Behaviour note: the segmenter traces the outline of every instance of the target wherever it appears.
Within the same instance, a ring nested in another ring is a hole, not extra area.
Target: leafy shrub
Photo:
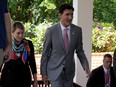
[[[116,47],[116,31],[112,23],[96,23],[93,25],[92,34],[92,52],[113,52]],[[50,26],[51,26],[51,23],[47,22],[45,22],[38,25],[36,25],[29,23],[25,23],[26,32],[25,35],[26,38],[31,40],[32,41],[34,45],[35,53],[40,53],[42,52],[44,37],[46,29]]]
[[[113,25],[116,31],[116,19],[114,19],[113,24]]]
[[[116,32],[113,26],[113,24],[105,23],[101,23],[97,25],[96,23],[96,26],[93,27],[92,34],[92,52],[110,52],[114,51],[114,50],[116,46]]]
[[[41,53],[42,51],[43,44],[45,32],[47,28],[51,25],[51,23],[47,23],[46,22],[42,23],[36,26],[36,25],[29,23],[25,23],[25,27],[26,31],[25,36],[26,38],[31,40],[32,41],[34,45],[35,53]]]
[[[116,0],[93,0],[93,19],[94,21],[105,22],[109,23],[113,22],[113,21],[116,17],[115,13],[116,15]]]

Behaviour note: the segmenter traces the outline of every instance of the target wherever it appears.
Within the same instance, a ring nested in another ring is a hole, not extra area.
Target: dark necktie
[[[67,33],[68,29],[64,29],[64,44],[66,52],[68,51],[69,47],[69,41],[68,34]]]
[[[110,70],[107,70],[105,76],[105,87],[110,87],[110,80],[109,82],[110,78]]]

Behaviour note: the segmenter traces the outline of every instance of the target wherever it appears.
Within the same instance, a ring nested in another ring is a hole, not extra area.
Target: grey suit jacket
[[[66,73],[66,78],[69,79],[73,79],[75,72],[75,65],[74,56],[74,52],[76,52],[79,59],[81,63],[83,68],[89,68],[88,62],[86,57],[84,53],[82,39],[82,32],[81,28],[75,25],[71,24],[70,27],[71,25],[70,34],[70,46],[68,52],[65,51],[63,37],[62,38],[62,33],[60,23],[57,24],[47,29],[45,36],[45,40],[44,42],[42,56],[41,61],[41,65],[40,67],[42,76],[44,74],[46,74],[47,75],[49,79],[53,81],[57,79],[59,75],[60,75],[63,68],[64,67],[65,67]]]

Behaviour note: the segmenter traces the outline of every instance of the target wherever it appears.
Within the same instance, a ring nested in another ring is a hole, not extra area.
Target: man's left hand
[[[6,49],[5,50],[5,58],[6,58],[5,62],[7,62],[11,59],[12,49],[12,45],[8,45]]]

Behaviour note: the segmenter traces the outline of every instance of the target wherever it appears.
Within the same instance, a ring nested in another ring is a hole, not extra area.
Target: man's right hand
[[[48,79],[47,75],[43,74],[45,75],[42,75],[42,79],[45,85],[48,85]]]

